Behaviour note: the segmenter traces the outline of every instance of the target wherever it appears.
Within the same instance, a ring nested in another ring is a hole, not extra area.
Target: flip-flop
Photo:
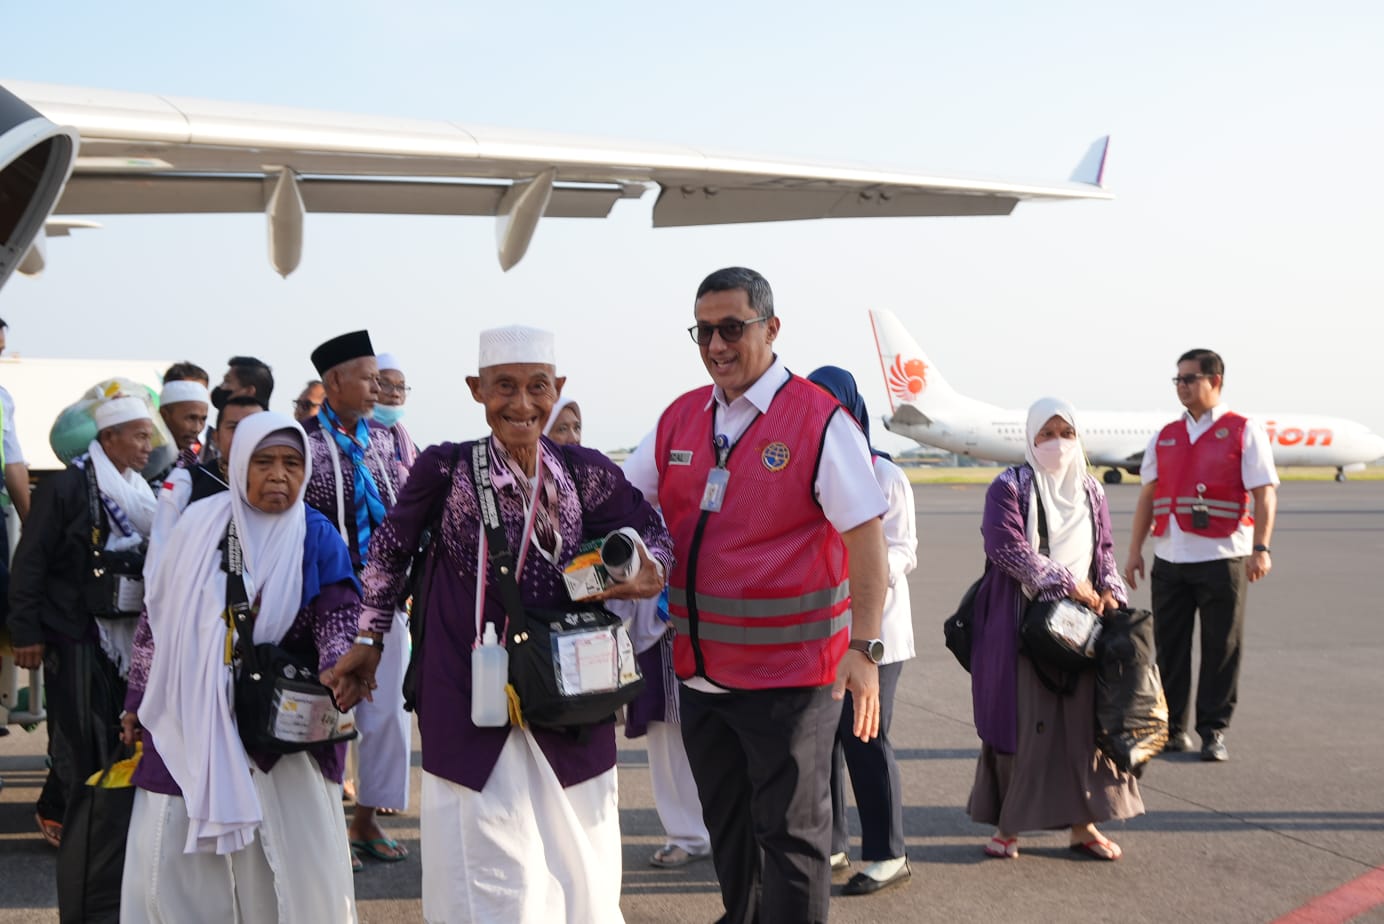
[[[666,845],[657,850],[650,859],[650,864],[655,867],[671,869],[681,867],[690,863],[706,859],[710,856],[710,852],[698,853],[694,854],[676,845]]]
[[[49,820],[44,818],[36,812],[35,817],[39,832],[45,841],[53,848],[60,848],[63,834],[63,825],[59,822]]]
[[[349,842],[351,847],[361,851],[379,861],[389,863],[402,861],[409,856],[407,849],[392,838],[382,837],[364,841],[353,840]],[[387,853],[381,850],[381,846],[395,852]]]
[[[989,841],[984,847],[984,851],[989,857],[1014,859],[1019,856],[1018,841],[1017,837],[1006,839],[991,837]]]
[[[1109,862],[1118,861],[1122,856],[1122,851],[1118,844],[1108,839],[1094,839],[1086,842],[1069,844],[1069,849],[1074,852],[1096,860]],[[1098,848],[1104,848],[1108,853],[1103,852]]]

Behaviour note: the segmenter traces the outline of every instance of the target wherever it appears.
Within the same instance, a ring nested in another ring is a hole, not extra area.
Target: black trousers
[[[124,705],[126,683],[96,642],[63,641],[46,644],[44,664],[50,769],[36,806],[38,813],[46,819],[62,821],[75,790],[92,774],[104,768],[106,760],[118,753],[120,726],[119,717]]]
[[[1193,727],[1203,736],[1228,728],[1237,700],[1245,605],[1247,594],[1246,559],[1242,557],[1191,563],[1174,563],[1155,558],[1151,574],[1151,590],[1158,664],[1169,709],[1169,720],[1172,731],[1185,731]],[[1201,618],[1200,646],[1201,654],[1196,700],[1195,725],[1191,725],[1192,641],[1197,612]]]
[[[879,666],[880,706],[880,735],[866,743],[854,735],[853,697],[848,691],[844,699],[834,747],[831,783],[833,818],[832,853],[849,853],[849,831],[847,822],[846,775],[847,768],[860,819],[862,838],[861,857],[866,863],[904,857],[901,775],[888,734],[892,718],[894,698],[904,662]]]
[[[842,705],[831,698],[831,687],[705,693],[684,687],[681,691],[682,732],[709,835],[725,909],[721,924],[814,924],[827,921],[831,881],[829,858],[832,820],[829,782],[832,750]]]

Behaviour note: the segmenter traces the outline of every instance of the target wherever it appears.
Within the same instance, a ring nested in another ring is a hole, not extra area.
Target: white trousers
[[[480,793],[425,772],[422,780],[421,837],[424,919],[431,924],[461,924],[465,922],[522,924],[624,924],[619,904],[622,872],[616,769],[564,790],[530,732],[513,728],[485,788]]]
[[[189,823],[183,798],[137,790],[128,834],[120,913],[121,924],[184,924],[198,920],[241,924],[353,924],[357,921],[350,859],[344,836],[339,785],[325,781],[315,760],[303,753],[283,756],[268,775],[254,768],[252,775],[264,818],[251,845],[230,855],[184,852]]]
[[[372,701],[361,701],[354,710],[359,736],[353,744],[355,755],[356,802],[360,805],[404,810],[408,808],[411,747],[411,724],[409,715],[403,708],[402,683],[409,655],[407,614],[396,610],[392,630],[388,634],[376,675],[377,688]]]
[[[704,820],[695,782],[692,776],[679,724],[655,721],[648,724],[646,743],[653,795],[657,812],[666,833],[667,842],[694,854],[708,853],[710,849],[709,835]]]

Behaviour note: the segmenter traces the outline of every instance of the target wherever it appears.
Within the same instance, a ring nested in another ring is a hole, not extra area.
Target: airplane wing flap
[[[273,183],[260,176],[158,176],[78,175],[71,180],[55,213],[72,215],[95,214],[256,213],[264,212]],[[299,177],[298,186],[307,212],[335,213],[496,216],[508,184],[495,184]],[[625,195],[624,189],[609,187],[555,187],[544,214],[548,217],[571,218],[600,218],[607,217],[616,202]]]

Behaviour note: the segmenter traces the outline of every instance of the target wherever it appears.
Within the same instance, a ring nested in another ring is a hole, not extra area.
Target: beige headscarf
[[[1050,550],[1049,557],[1068,568],[1078,581],[1089,578],[1094,552],[1092,513],[1084,482],[1087,466],[1084,452],[1081,448],[1074,410],[1070,404],[1060,399],[1048,397],[1039,399],[1027,411],[1025,457],[1034,472],[1027,522],[1027,534],[1032,547],[1039,548],[1037,503],[1041,499],[1045,516]],[[1056,415],[1071,424],[1078,433],[1077,451],[1066,459],[1058,471],[1051,471],[1039,462],[1034,450],[1034,441],[1046,422]]]

